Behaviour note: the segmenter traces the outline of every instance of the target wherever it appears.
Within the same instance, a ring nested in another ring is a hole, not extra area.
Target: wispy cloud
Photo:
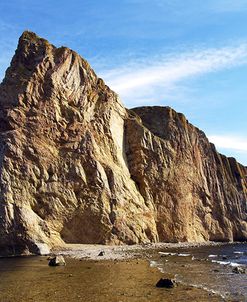
[[[154,58],[149,58],[131,62],[124,66],[109,70],[101,70],[100,75],[105,79],[106,83],[122,97],[123,101],[137,105],[141,99],[143,103],[147,99],[149,103],[161,96],[165,96],[170,94],[180,85],[183,80],[230,68],[247,63],[247,44],[243,43],[234,47],[229,47],[205,49],[198,49],[178,54],[161,55]]]
[[[211,142],[215,144],[217,148],[227,149],[231,150],[235,150],[235,151],[247,153],[247,137],[242,137],[227,135],[212,135],[208,137]]]

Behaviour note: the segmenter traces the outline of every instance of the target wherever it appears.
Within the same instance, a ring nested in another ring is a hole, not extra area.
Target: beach
[[[246,277],[230,274],[230,269],[212,261],[200,260],[200,252],[203,256],[210,251],[221,251],[226,248],[220,244],[214,244],[210,246],[193,244],[176,245],[170,244],[163,244],[154,246],[112,246],[90,245],[71,245],[59,250],[54,250],[54,253],[65,255],[66,266],[48,267],[48,257],[37,256],[6,258],[0,259],[0,302],[52,301],[88,301],[112,302],[173,301],[246,301],[246,295],[222,295],[222,292],[216,291],[211,288],[210,279],[215,276],[215,280],[226,282],[223,275],[223,270],[227,270],[229,274],[235,278],[246,278]],[[175,278],[178,285],[170,289],[155,287],[156,283],[161,278]],[[244,245],[239,245],[239,249],[247,247]],[[231,249],[237,245],[227,245]],[[196,255],[197,259],[193,259],[192,254]],[[197,286],[199,281],[203,286]],[[100,252],[104,256],[99,256]],[[243,281],[247,279],[238,279]]]
[[[62,255],[77,259],[104,260],[120,260],[138,258],[150,258],[155,251],[170,250],[184,249],[202,247],[221,246],[223,243],[213,242],[205,242],[197,243],[181,242],[179,243],[161,243],[126,245],[110,245],[88,244],[65,244],[52,249],[51,253],[57,255],[62,254]],[[103,255],[99,257],[99,254],[102,250]]]

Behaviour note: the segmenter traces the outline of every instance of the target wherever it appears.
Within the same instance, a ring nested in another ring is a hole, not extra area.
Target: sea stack
[[[44,39],[31,32],[24,32],[20,38],[16,52],[0,86],[0,142],[1,154],[0,185],[1,192],[0,213],[0,255],[12,255],[34,253],[40,253],[40,246],[50,248],[68,243],[134,244],[143,242],[220,241],[247,240],[246,208],[247,194],[247,168],[232,158],[219,154],[202,131],[190,124],[183,115],[168,107],[140,107],[131,110],[124,108],[117,94],[110,89],[94,72],[86,61],[73,51],[65,47],[57,48]]]

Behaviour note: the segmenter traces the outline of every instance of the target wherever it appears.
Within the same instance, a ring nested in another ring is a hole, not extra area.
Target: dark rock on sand
[[[156,287],[161,288],[171,288],[175,287],[176,283],[175,280],[170,279],[166,279],[162,278],[157,282]]]
[[[102,251],[97,255],[100,256],[104,256],[106,254],[104,253],[106,252]]]
[[[233,273],[240,274],[245,274],[246,272],[245,268],[237,266],[238,267],[234,267],[232,271]]]
[[[50,259],[48,265],[51,266],[65,266],[66,264],[66,263],[63,256],[59,255],[60,256],[56,256]]]

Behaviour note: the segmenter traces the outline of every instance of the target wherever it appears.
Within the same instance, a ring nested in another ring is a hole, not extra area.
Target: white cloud
[[[177,54],[161,55],[154,58],[149,58],[131,62],[124,66],[109,70],[103,70],[99,73],[110,87],[119,94],[125,103],[133,105],[139,104],[142,99],[144,104],[147,99],[150,105],[154,99],[159,102],[158,97],[163,96],[171,95],[172,93],[182,81],[191,78],[200,76],[208,73],[215,72],[247,63],[247,44],[243,43],[234,47],[215,48],[200,50],[195,50],[188,52]]]
[[[228,149],[237,151],[247,153],[247,138],[243,137],[234,136],[228,135],[210,135],[212,136],[208,136],[209,140],[216,145],[217,148]]]

